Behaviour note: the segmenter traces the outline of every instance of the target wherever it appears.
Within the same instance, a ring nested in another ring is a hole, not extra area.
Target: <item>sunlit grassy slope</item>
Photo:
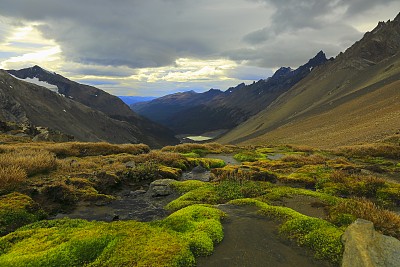
[[[266,109],[233,130],[219,140],[224,143],[234,143],[257,144],[267,142],[306,144],[321,147],[333,147],[338,145],[353,144],[376,140],[400,130],[400,107],[399,103],[400,97],[400,73],[399,68],[400,64],[399,55],[375,66],[371,66],[361,71],[351,67],[340,69],[340,64],[332,62],[312,72],[311,75],[294,87]]]

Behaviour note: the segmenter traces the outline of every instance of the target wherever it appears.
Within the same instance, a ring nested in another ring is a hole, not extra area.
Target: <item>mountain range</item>
[[[173,132],[135,113],[119,98],[97,88],[72,81],[58,74],[47,71],[38,66],[19,70],[1,71],[0,76],[1,81],[0,86],[1,103],[0,112],[0,119],[8,121],[22,122],[51,128],[73,136],[78,140],[85,141],[106,141],[116,143],[145,143],[155,147],[159,147],[169,144],[175,144],[179,141],[174,137]],[[40,83],[38,85],[31,82]]]
[[[400,132],[400,33],[400,13],[393,21],[381,22],[372,31],[365,34],[362,39],[354,44],[343,53],[339,54],[336,58],[313,70],[308,76],[281,95],[265,109],[225,135],[219,141],[225,143],[236,143],[257,144],[266,142],[281,143],[291,143],[313,145],[324,147],[331,147],[379,140],[388,135]]]
[[[283,67],[276,71],[274,75],[267,79],[259,81],[249,85],[241,84],[224,92],[214,89],[212,89],[204,93],[196,93],[192,91],[168,95],[148,102],[144,102],[131,105],[131,108],[138,113],[173,130],[177,133],[182,134],[199,134],[215,130],[224,129],[230,129],[245,121],[265,108],[279,96],[305,77],[315,68],[327,61],[325,54],[321,50],[315,57],[311,59],[305,64],[294,70],[288,67]]]
[[[114,143],[146,143],[153,147],[159,147],[179,143],[174,135],[200,135],[207,132],[225,132],[216,140],[221,143],[242,144],[291,143],[325,147],[375,141],[400,131],[400,13],[393,21],[381,22],[344,52],[328,60],[322,50],[306,63],[294,70],[288,67],[283,67],[277,70],[272,77],[248,84],[240,84],[225,91],[213,89],[200,94],[192,91],[168,95],[148,101],[132,104],[130,107],[121,100],[130,101],[129,97],[117,97],[95,87],[74,82],[58,74],[45,70],[38,66],[19,70],[0,71],[0,120],[34,125],[48,128],[72,136],[77,140],[88,141],[106,141]]]

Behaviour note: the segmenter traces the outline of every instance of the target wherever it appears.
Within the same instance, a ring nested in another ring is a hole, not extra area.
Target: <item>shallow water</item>
[[[170,214],[170,213],[163,208],[166,204],[178,197],[178,194],[172,194],[168,196],[158,197],[152,197],[148,194],[140,194],[138,195],[130,194],[128,190],[127,193],[122,192],[117,196],[117,200],[99,205],[91,203],[79,203],[77,207],[74,210],[67,214],[60,213],[54,218],[57,219],[66,217],[73,218],[77,218],[81,219],[103,221],[109,222],[115,220],[133,220],[146,222],[164,218]]]
[[[328,263],[314,259],[311,252],[304,248],[299,247],[294,243],[279,236],[278,231],[278,224],[264,216],[257,214],[257,208],[249,206],[219,205],[219,208],[228,214],[228,218],[223,220],[224,232],[224,239],[220,244],[216,245],[214,253],[208,257],[200,257],[197,262],[197,266],[202,267],[255,267],[262,266],[285,267],[291,267],[296,266],[300,267],[323,266],[330,266]]]

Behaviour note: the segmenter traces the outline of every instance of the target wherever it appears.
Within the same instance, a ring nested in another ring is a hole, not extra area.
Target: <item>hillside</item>
[[[139,127],[143,124],[136,126],[132,123],[111,118],[104,113],[89,107],[71,99],[51,91],[41,86],[36,85],[16,79],[4,71],[0,71],[0,119],[4,121],[11,121],[19,123],[30,123],[34,125],[48,127],[73,136],[78,140],[89,141],[108,141],[114,143],[135,143],[144,142],[154,146],[164,144],[168,137],[163,137],[158,140],[156,134],[153,135],[148,132],[152,130],[157,130],[157,126],[144,131]],[[163,134],[159,132],[157,134]]]
[[[178,142],[171,131],[133,112],[121,99],[95,87],[82,84],[72,81],[58,74],[47,71],[37,66],[19,70],[8,70],[7,72],[20,79],[38,83],[45,86],[50,89],[57,92],[61,95],[65,96],[64,99],[69,99],[82,104],[92,109],[102,112],[110,118],[115,120],[129,122],[131,128],[135,129],[132,133],[135,140],[146,143],[152,146],[161,146],[169,144],[175,144]],[[89,140],[78,138],[87,142]],[[106,139],[107,141],[114,142],[114,141]]]
[[[315,57],[311,59],[305,64],[294,70],[290,68],[282,67],[271,77],[267,79],[259,81],[249,85],[241,84],[234,88],[230,88],[224,92],[218,90],[212,89],[204,93],[189,92],[174,94],[159,98],[149,102],[135,104],[131,106],[136,112],[170,128],[177,133],[184,134],[199,134],[210,131],[222,129],[230,129],[245,121],[251,116],[256,114],[265,108],[278,97],[309,74],[313,68],[325,63],[327,60],[324,53],[321,50]]]
[[[400,95],[399,87],[400,73],[400,15],[394,21],[380,22],[374,30],[365,34],[363,38],[333,60],[324,65],[317,68],[308,76],[282,95],[261,112],[222,137],[220,141],[226,143],[237,143],[256,144],[264,142],[305,144],[323,147],[329,147],[378,140],[400,130],[400,107],[399,103]]]

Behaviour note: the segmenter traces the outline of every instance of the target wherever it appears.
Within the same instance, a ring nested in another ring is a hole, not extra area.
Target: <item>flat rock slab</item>
[[[361,219],[357,219],[354,223],[349,226],[342,237],[342,240],[345,246],[345,249],[342,262],[342,267],[396,267],[400,266],[400,241],[393,237],[383,235],[375,231],[374,227],[372,222]]]

